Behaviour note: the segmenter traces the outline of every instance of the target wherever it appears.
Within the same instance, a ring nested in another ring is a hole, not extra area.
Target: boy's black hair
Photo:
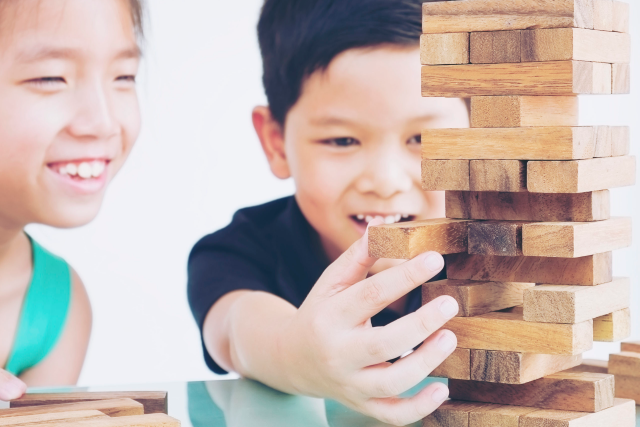
[[[263,81],[272,116],[283,127],[288,112],[298,100],[305,80],[315,72],[325,70],[336,56],[347,50],[389,44],[407,46],[418,44],[421,33],[421,5],[426,0],[266,0],[258,24],[258,35],[264,67]]]

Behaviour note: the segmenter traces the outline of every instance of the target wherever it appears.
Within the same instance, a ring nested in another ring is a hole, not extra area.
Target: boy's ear
[[[254,107],[252,114],[252,119],[254,127],[273,174],[280,179],[288,179],[291,175],[287,159],[284,146],[284,133],[282,128],[278,122],[274,119],[269,108],[264,106]]]

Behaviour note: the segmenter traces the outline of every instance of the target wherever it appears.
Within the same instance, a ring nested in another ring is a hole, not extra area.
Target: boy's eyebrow
[[[326,116],[324,117],[314,118],[310,120],[312,125],[320,126],[343,125],[348,125],[353,123],[352,121],[344,118],[333,116]]]

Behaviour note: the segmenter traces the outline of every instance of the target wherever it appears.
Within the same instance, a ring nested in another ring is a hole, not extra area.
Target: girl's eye
[[[421,143],[421,135],[416,135],[412,137],[407,141],[408,146],[409,145],[411,145],[415,144],[420,145]]]
[[[347,138],[338,138],[330,139],[322,141],[323,144],[339,147],[348,147],[356,145],[360,144],[358,143],[360,142],[353,138],[345,137]]]
[[[51,87],[60,84],[65,84],[66,82],[64,78],[60,77],[40,77],[42,78],[32,79],[27,81],[26,83],[36,86],[41,87]]]
[[[127,82],[135,83],[136,81],[136,76],[134,75],[124,75],[116,78],[116,81]]]

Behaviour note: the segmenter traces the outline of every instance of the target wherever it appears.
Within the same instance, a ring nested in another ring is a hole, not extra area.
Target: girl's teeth
[[[76,176],[78,173],[78,168],[75,164],[71,163],[66,166],[66,171],[68,175],[72,176]]]
[[[96,178],[100,177],[103,173],[105,169],[105,164],[102,162],[93,162],[91,165],[91,173],[92,177]]]
[[[59,174],[63,175],[64,176],[68,175],[67,169],[66,166],[61,166],[59,170]]]
[[[78,167],[78,174],[81,178],[86,179],[91,178],[92,176],[92,166],[87,162],[82,162]]]

